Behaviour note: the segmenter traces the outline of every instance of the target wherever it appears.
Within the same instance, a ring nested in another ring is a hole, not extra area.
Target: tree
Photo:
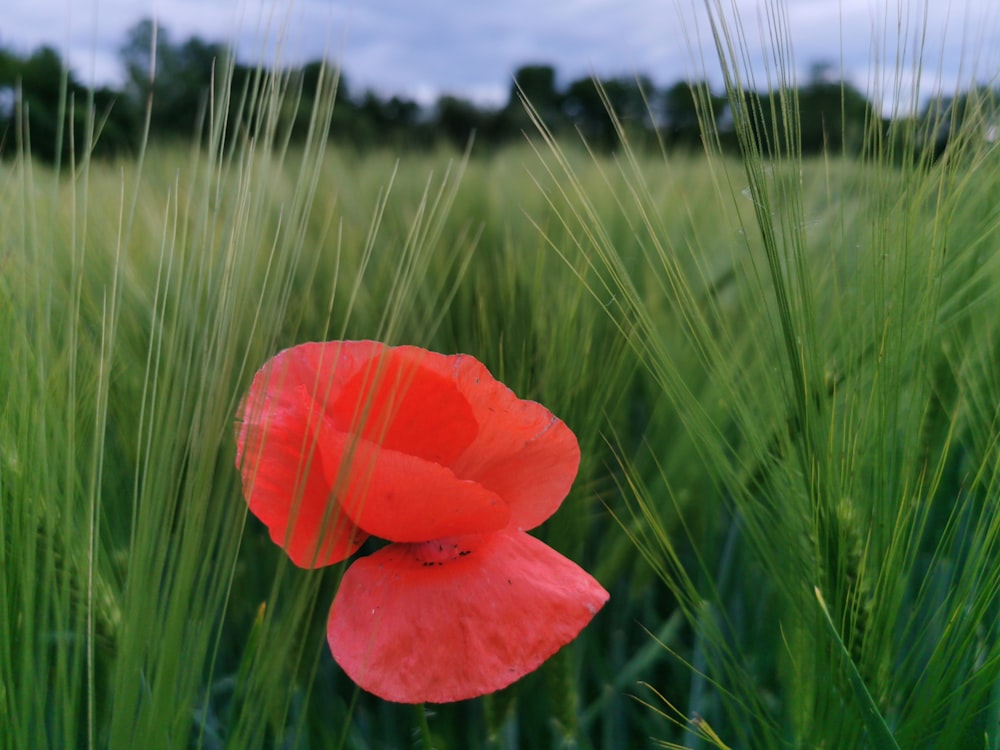
[[[15,71],[16,59],[13,54],[0,47],[0,155],[4,150],[4,146],[7,142],[13,128],[16,99],[16,75]]]
[[[803,153],[818,153],[826,150],[854,154],[859,153],[864,142],[866,129],[876,116],[873,107],[866,97],[849,83],[838,79],[830,66],[822,64],[813,64],[808,84],[797,91],[800,123],[801,144]]]
[[[13,53],[0,49],[0,154],[7,149],[20,147],[46,161],[67,163],[71,156],[78,161],[85,156],[113,156],[129,151],[135,144],[137,131],[131,110],[121,102],[118,93],[106,87],[91,91],[79,83],[55,49],[42,45],[24,59]]]
[[[688,147],[701,145],[702,123],[709,127],[717,128],[721,117],[728,104],[726,99],[712,94],[709,84],[703,80],[698,82],[679,82],[664,91],[662,96],[665,138],[668,144]]]
[[[567,116],[593,145],[609,149],[619,142],[614,120],[619,122],[630,137],[647,133],[653,128],[652,116],[648,102],[655,92],[655,87],[647,76],[602,79],[587,77],[571,82],[563,100],[563,108]]]
[[[928,100],[920,115],[921,128],[936,159],[942,156],[951,142],[968,138],[981,139],[995,144],[1000,136],[1000,87],[974,86],[956,95],[943,95]]]
[[[158,27],[151,19],[144,19],[128,30],[120,55],[126,74],[126,93],[136,105],[143,106],[151,99],[150,128],[156,133],[175,136],[188,137],[196,133],[207,113],[210,92],[222,79],[230,56],[222,44],[207,42],[194,35],[178,46],[172,43],[167,29]]]
[[[837,80],[826,65],[813,65],[812,76],[806,86],[797,88],[786,87],[764,93],[745,91],[731,102],[731,113],[738,126],[742,124],[749,128],[758,146],[766,153],[773,155],[794,150],[806,155],[826,152],[856,154],[860,153],[871,130],[881,119],[868,99],[848,82]]]
[[[506,105],[502,111],[502,127],[511,135],[521,132],[533,132],[535,127],[525,108],[522,97],[551,131],[556,132],[561,130],[565,122],[565,117],[562,107],[564,95],[556,89],[556,73],[553,66],[545,64],[530,64],[521,66],[515,71],[510,88]]]
[[[36,49],[28,58],[7,64],[14,78],[14,95],[10,103],[9,131],[16,134],[15,141],[21,147],[50,162],[56,161],[58,157],[68,155],[68,139],[64,131],[67,115],[63,107],[64,101],[62,89],[65,82],[67,96],[75,98],[75,94],[84,92],[66,68],[57,51],[47,45]]]
[[[439,132],[450,142],[458,148],[463,149],[468,143],[470,138],[476,135],[481,135],[483,131],[489,129],[488,116],[468,100],[449,95],[443,95],[438,99],[436,107],[436,119]]]

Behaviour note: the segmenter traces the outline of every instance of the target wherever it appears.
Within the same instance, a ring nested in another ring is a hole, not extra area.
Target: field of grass
[[[0,160],[0,740],[9,748],[452,748],[651,747],[1000,748],[1000,153],[971,130],[940,161],[900,158],[887,139],[858,162],[832,157],[804,162],[786,148],[766,157],[748,130],[743,161],[713,155],[591,154],[580,144],[533,136],[530,144],[488,155],[348,153],[326,149],[319,139],[286,150],[279,137],[223,140],[217,124],[199,149],[149,147],[136,162],[63,164],[58,173],[22,158]],[[326,613],[345,565],[314,571],[295,568],[246,509],[235,464],[234,419],[254,372],[279,350],[304,341],[368,338],[474,355],[519,395],[545,404],[577,433],[583,456],[579,477],[560,511],[535,533],[598,577],[612,598],[577,640],[512,688],[475,701],[423,707],[387,703],[357,690],[331,659],[324,637]]]

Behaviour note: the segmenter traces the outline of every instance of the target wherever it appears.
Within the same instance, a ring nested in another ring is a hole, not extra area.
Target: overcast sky
[[[0,45],[24,53],[43,43],[57,47],[84,83],[118,84],[121,74],[117,51],[128,28],[144,17],[156,17],[175,43],[195,34],[206,40],[234,43],[242,60],[273,59],[274,46],[261,40],[281,37],[280,60],[292,64],[324,57],[341,62],[352,90],[371,87],[383,94],[405,94],[426,103],[444,91],[488,104],[505,101],[512,71],[523,63],[544,62],[555,65],[562,83],[590,74],[611,75],[645,73],[660,85],[691,77],[719,81],[702,0],[297,0],[293,4],[276,0],[0,0]],[[888,98],[887,83],[873,96],[876,69],[896,71],[896,52],[905,54],[903,87],[912,90],[913,29],[926,25],[927,36],[921,85],[924,93],[939,85],[947,91],[972,79],[996,82],[1000,73],[1000,1],[988,0],[785,0],[796,65],[801,73],[813,62],[829,61],[872,97]],[[722,0],[721,5],[738,7],[760,87],[767,81],[761,30],[768,30],[765,14],[777,0]],[[898,5],[908,6],[902,26],[910,29],[906,50],[898,48]]]

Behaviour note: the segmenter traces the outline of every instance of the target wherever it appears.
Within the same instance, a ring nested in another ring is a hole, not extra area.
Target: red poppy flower
[[[308,343],[280,352],[256,374],[243,407],[237,434],[237,456],[249,509],[266,524],[273,538],[299,567],[318,567],[347,559],[371,534],[391,543],[352,564],[344,576],[330,612],[327,635],[333,656],[359,686],[388,700],[403,702],[449,702],[473,697],[503,688],[534,669],[577,635],[609,597],[606,591],[578,566],[524,532],[540,524],[558,508],[576,477],[580,456],[577,440],[565,424],[536,402],[520,400],[475,359],[466,355],[443,355],[408,346],[391,348],[373,341]]]

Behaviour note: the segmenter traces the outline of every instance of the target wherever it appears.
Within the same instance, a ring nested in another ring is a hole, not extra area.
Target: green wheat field
[[[255,137],[214,118],[191,147],[147,145],[135,160],[62,163],[57,170],[13,153],[0,162],[0,747],[20,749],[317,748],[1000,748],[1000,154],[972,115],[938,158],[922,146],[927,133],[903,117],[888,132],[874,122],[862,155],[802,158],[797,151],[795,99],[774,89],[771,131],[754,127],[761,112],[740,102],[741,42],[722,21],[717,37],[743,157],[723,156],[709,127],[702,153],[662,153],[624,141],[612,154],[591,152],[579,138],[550,138],[541,120],[521,145],[492,152],[350,153],[323,142],[337,80],[322,80],[310,139],[290,147],[283,128],[288,92],[281,77],[261,76],[243,96]],[[576,432],[584,460],[562,510],[534,533],[596,576],[612,598],[581,635],[538,670],[500,693],[457,704],[414,706],[387,703],[358,690],[332,660],[325,640],[326,613],[345,565],[314,571],[295,568],[247,509],[234,459],[237,408],[255,371],[273,354],[298,342],[366,338],[474,355],[521,397],[542,402]]]

